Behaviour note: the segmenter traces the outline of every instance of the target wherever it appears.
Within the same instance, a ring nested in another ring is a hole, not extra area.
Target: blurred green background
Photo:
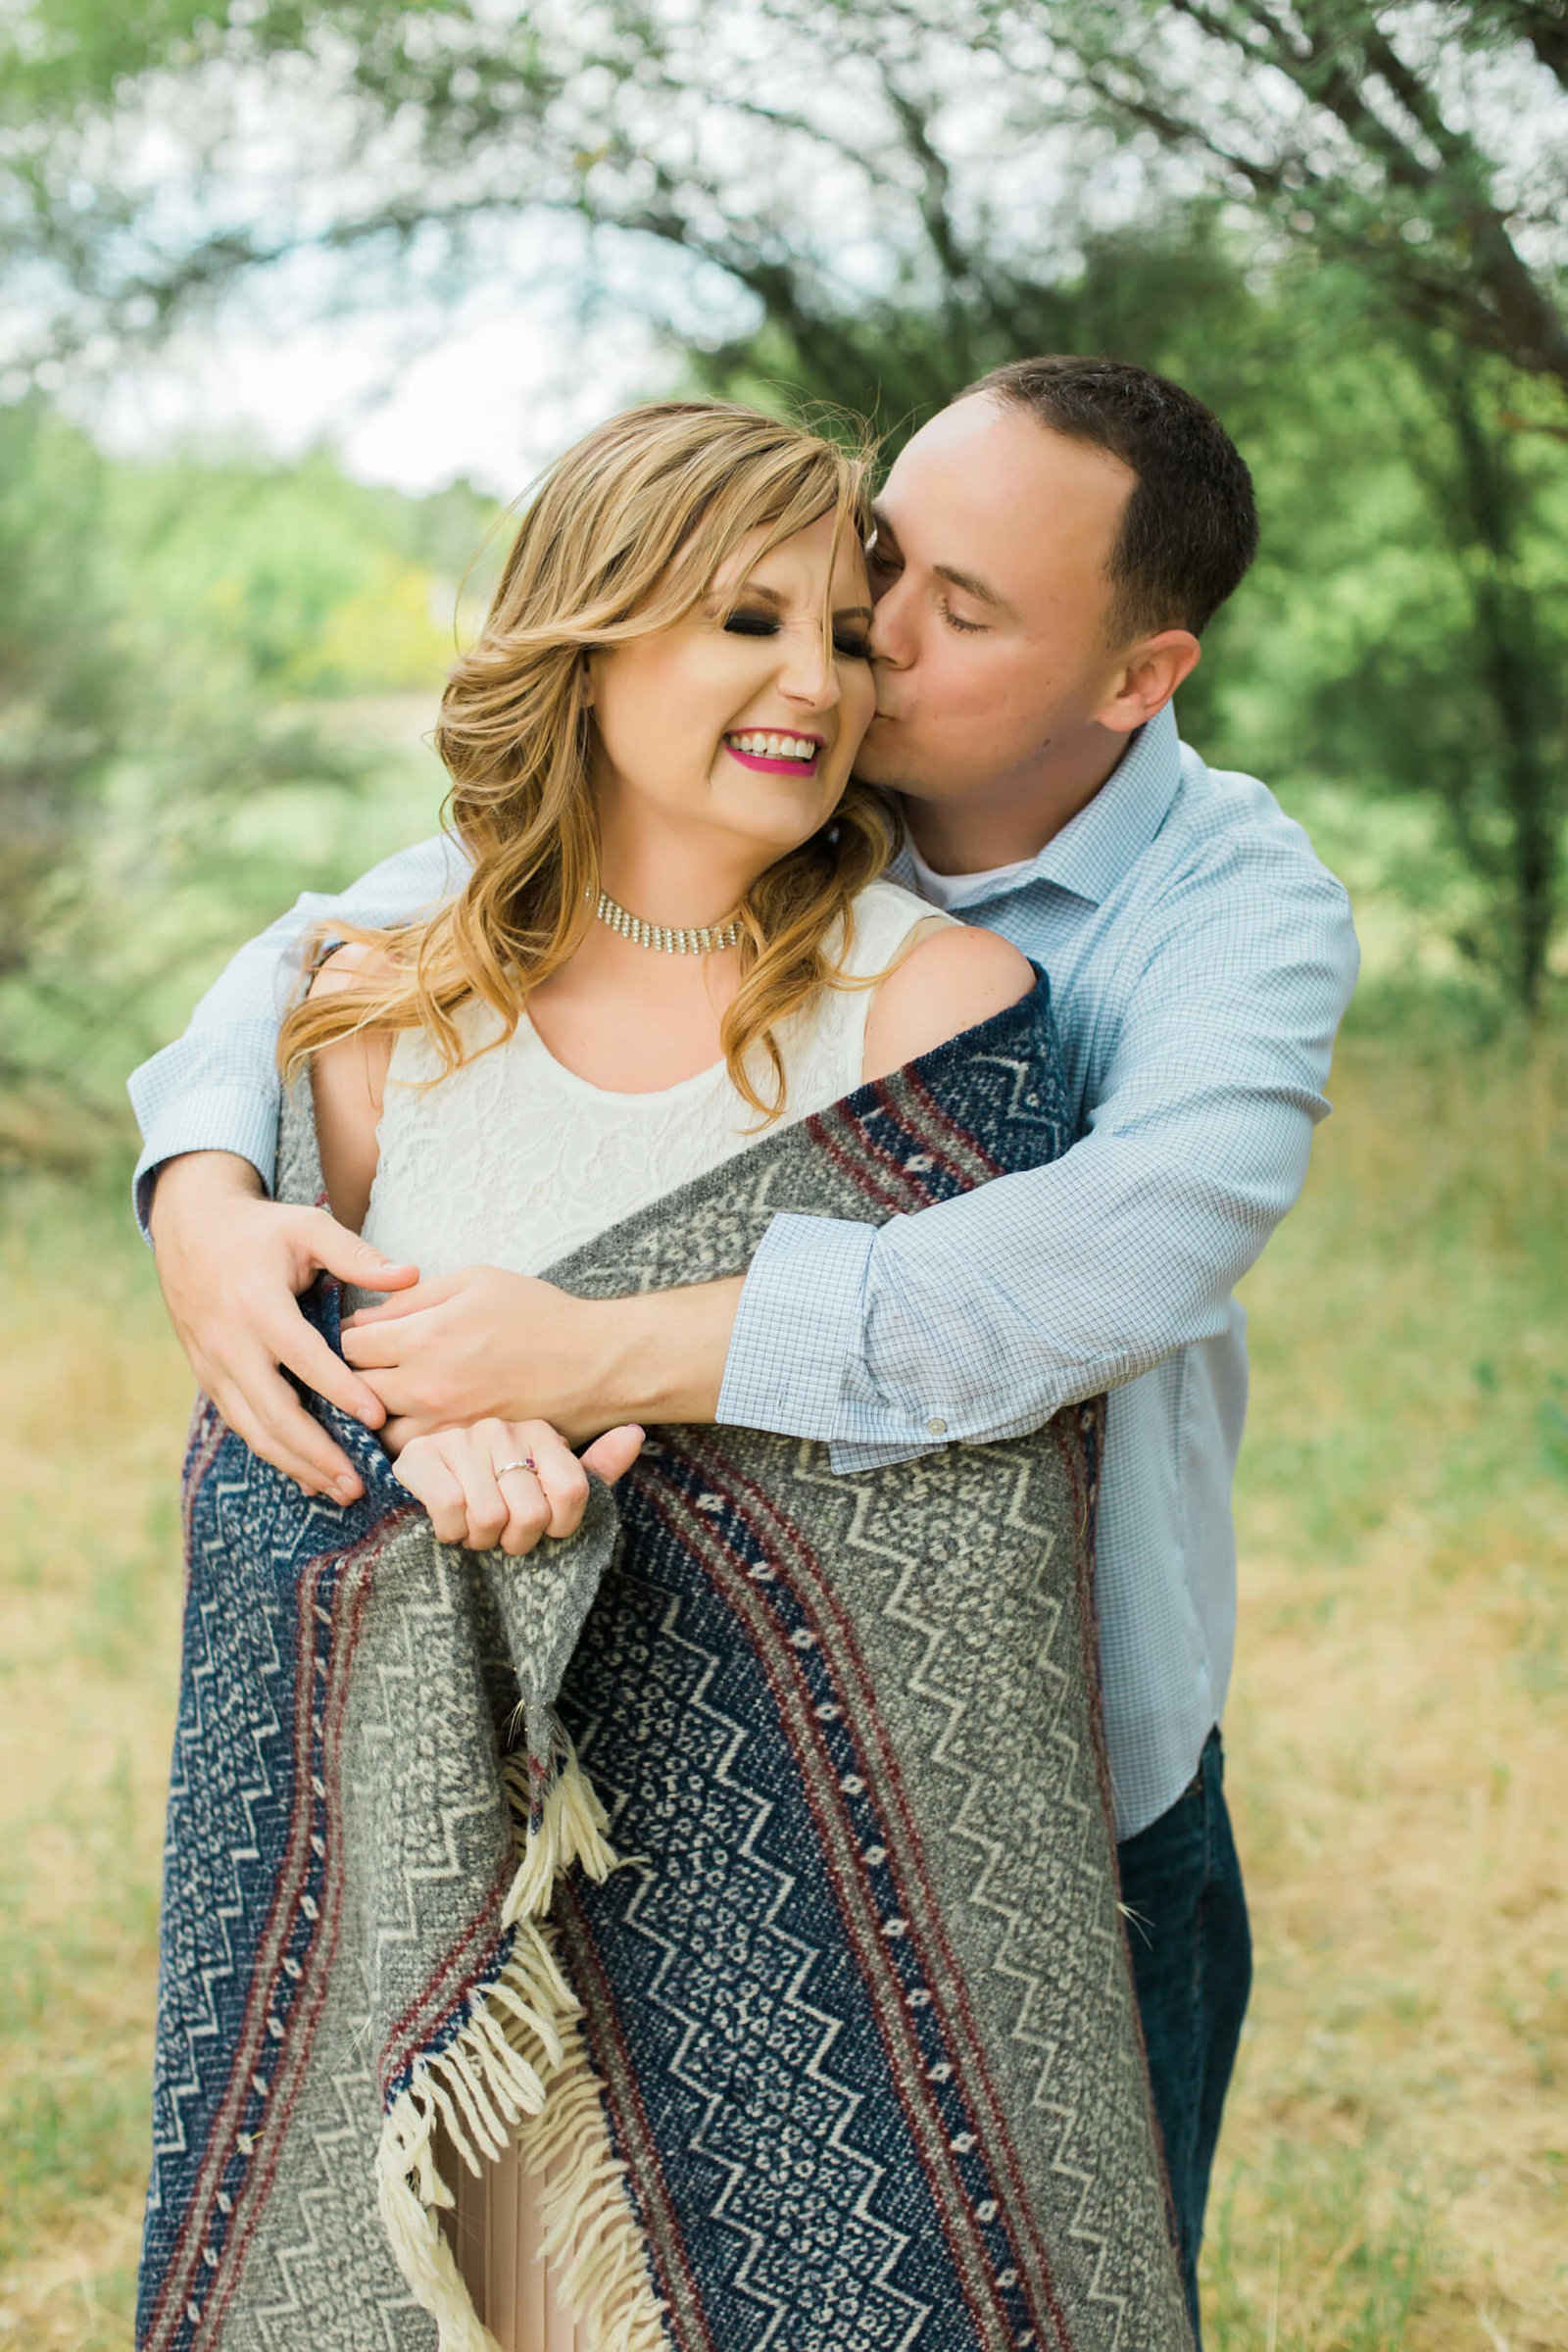
[[[1351,888],[1366,956],[1305,1197],[1247,1284],[1256,1381],[1240,1494],[1244,1624],[1227,1743],[1257,1943],[1258,1982],[1215,2182],[1204,2275],[1209,2342],[1231,2352],[1568,2345],[1568,1245],[1563,838],[1568,796],[1568,334],[1563,298],[1568,37],[1560,6],[984,5],[528,8],[33,0],[0,38],[0,1183],[4,1235],[6,1497],[0,2344],[87,2352],[128,2345],[178,1583],[174,1480],[190,1386],[127,1214],[126,1069],[175,1031],[226,953],[303,888],[330,888],[435,824],[443,781],[426,742],[444,666],[485,593],[504,501],[568,429],[517,426],[515,468],[454,445],[413,493],[368,477],[322,394],[318,444],[115,430],[118,383],[234,350],[236,304],[277,328],[406,306],[425,341],[459,338],[475,288],[538,325],[574,429],[621,398],[686,386],[874,419],[890,444],[984,367],[1032,349],[1105,351],[1172,373],[1217,408],[1256,473],[1265,549],[1180,700],[1182,730],[1213,762],[1261,774]]]

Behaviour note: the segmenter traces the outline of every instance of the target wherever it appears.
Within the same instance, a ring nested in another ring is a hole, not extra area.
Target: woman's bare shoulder
[[[306,994],[313,997],[343,993],[354,986],[390,980],[396,972],[395,960],[387,948],[366,941],[350,941],[337,946],[316,966]]]
[[[1020,951],[998,934],[962,923],[947,922],[921,936],[877,990],[868,1012],[862,1074],[865,1079],[883,1076],[1020,1001],[1035,986],[1035,971]]]
[[[385,1028],[352,1028],[312,1053],[311,1081],[319,1154],[330,1206],[338,1221],[358,1233],[366,1217],[378,1158],[377,1131],[394,1043],[393,1031]],[[396,965],[387,951],[368,941],[346,942],[322,959],[311,979],[309,996],[325,997],[392,977]]]

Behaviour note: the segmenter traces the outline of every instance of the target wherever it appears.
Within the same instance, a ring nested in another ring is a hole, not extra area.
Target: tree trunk
[[[1518,516],[1524,499],[1513,475],[1515,458],[1506,436],[1489,433],[1476,398],[1471,361],[1460,352],[1444,384],[1459,458],[1458,480],[1468,546],[1463,549],[1482,673],[1495,714],[1499,741],[1498,793],[1507,821],[1506,883],[1513,917],[1512,982],[1521,1004],[1532,1013],[1539,1004],[1557,907],[1559,874],[1558,820],[1561,699],[1553,685],[1560,664],[1542,642],[1536,604],[1519,579]]]

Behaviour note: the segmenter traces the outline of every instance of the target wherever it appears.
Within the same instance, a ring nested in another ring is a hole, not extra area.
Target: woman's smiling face
[[[835,517],[830,514],[764,554],[765,527],[744,540],[700,605],[672,625],[592,657],[590,666],[596,733],[594,779],[603,834],[654,822],[757,874],[821,828],[842,796],[876,701],[867,644],[871,606],[862,552],[851,532],[834,552]],[[832,613],[832,646],[824,645],[823,608]]]

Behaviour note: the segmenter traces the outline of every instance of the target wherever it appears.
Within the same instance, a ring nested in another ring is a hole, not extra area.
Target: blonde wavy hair
[[[391,931],[322,927],[312,945],[348,938],[380,950],[373,969],[295,1004],[282,1025],[278,1059],[291,1077],[320,1049],[358,1030],[425,1028],[436,1043],[445,1075],[467,1058],[456,1013],[475,1000],[494,1007],[504,1026],[482,1051],[514,1035],[526,994],[568,959],[592,919],[600,889],[598,823],[590,780],[593,749],[587,656],[669,626],[694,609],[746,537],[764,526],[769,550],[832,513],[835,555],[845,533],[868,530],[870,448],[846,449],[796,424],[736,404],[693,399],[645,405],[616,416],[585,437],[545,474],[525,511],[482,632],[449,674],[435,740],[452,781],[443,817],[472,863],[463,891],[425,921]],[[841,973],[828,946],[837,924],[849,942],[854,899],[885,866],[894,846],[894,819],[878,794],[853,779],[827,824],[757,878],[739,907],[742,982],[721,1022],[723,1055],[736,1089],[767,1120],[783,1109],[785,1077],[775,1027]],[[764,1101],[747,1064],[759,1044],[772,1066],[775,1093]],[[832,621],[824,597],[824,643],[831,654]]]

